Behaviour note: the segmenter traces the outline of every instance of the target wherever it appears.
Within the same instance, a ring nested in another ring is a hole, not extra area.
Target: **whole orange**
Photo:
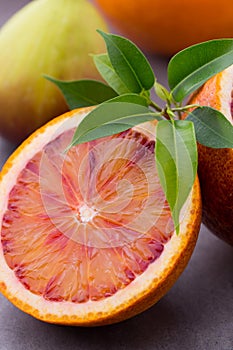
[[[166,2],[162,0],[126,0],[94,0],[97,5],[106,16],[112,25],[123,34],[127,36],[148,52],[170,55],[190,45],[203,41],[215,38],[228,37],[233,37],[233,5],[232,0],[224,0],[220,1],[216,0],[191,0],[187,1],[179,0],[173,0]]]
[[[216,235],[233,246],[233,148],[214,149],[198,144],[198,173],[200,181],[203,206],[203,223]],[[233,65],[227,69],[213,77],[208,81],[197,91],[193,95],[190,102],[195,104],[206,105],[221,111],[232,124],[233,122],[233,105],[232,101]]]

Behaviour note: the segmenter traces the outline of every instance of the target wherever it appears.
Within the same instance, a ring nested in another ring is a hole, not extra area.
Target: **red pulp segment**
[[[21,171],[9,195],[8,206],[3,216],[1,231],[1,241],[6,262],[26,289],[51,301],[67,301],[78,303],[100,300],[112,295],[129,284],[147,269],[162,253],[165,245],[172,236],[174,229],[169,208],[158,180],[154,158],[154,142],[138,132],[129,130],[120,134],[79,145],[70,149],[68,153],[64,152],[73,137],[74,129],[65,132],[49,143],[27,163],[26,167]]]

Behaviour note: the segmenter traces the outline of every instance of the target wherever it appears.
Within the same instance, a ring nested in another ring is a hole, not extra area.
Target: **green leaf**
[[[185,119],[193,122],[195,127],[196,138],[199,143],[209,147],[216,148],[233,148],[233,125],[228,120],[221,112],[210,107],[199,107],[187,115],[189,116]]]
[[[170,61],[168,67],[168,79],[169,85],[172,91],[173,98],[178,102],[182,101],[183,99],[202,85],[211,77],[233,64],[233,39],[221,39],[217,40],[213,40],[194,45],[183,50],[176,54]]]
[[[107,101],[106,102],[106,103],[121,102],[125,102],[142,105],[143,106],[148,107],[148,101],[144,97],[137,94],[130,93],[128,94],[124,94],[116,97]]]
[[[49,76],[45,76],[46,79],[52,82],[60,89],[63,94],[70,109],[74,109],[80,107],[93,106],[101,103],[117,96],[117,93],[110,87],[106,85],[101,82],[93,80],[66,81],[62,81]]]
[[[74,146],[75,145],[118,133],[126,130],[138,124],[143,123],[150,120],[159,119],[158,113],[154,113],[146,107],[139,104],[136,104],[124,102],[115,102],[110,103],[104,103],[98,106],[85,117],[79,125],[76,131],[70,146]]]
[[[115,71],[113,67],[109,58],[108,54],[101,54],[97,55],[93,55],[94,62],[97,69],[101,75],[105,80],[108,84],[110,86],[120,95],[122,94],[129,93],[130,91]]]
[[[197,172],[197,150],[194,127],[192,122],[188,121],[173,121],[163,120],[158,122],[156,129],[156,138],[155,155],[159,178],[167,200],[170,206],[175,226],[177,233],[179,230],[180,212],[192,188]]]
[[[156,81],[154,85],[154,89],[156,94],[161,100],[166,101],[172,102],[171,101],[171,96],[168,90],[162,85]]]
[[[112,65],[115,71],[119,77],[123,82],[130,92],[139,93],[144,90],[148,90],[152,88],[155,79],[153,71],[148,61],[141,51],[137,47],[136,45],[127,39],[117,35],[109,34],[103,32],[99,30],[98,31],[104,39],[106,44],[109,57]]]

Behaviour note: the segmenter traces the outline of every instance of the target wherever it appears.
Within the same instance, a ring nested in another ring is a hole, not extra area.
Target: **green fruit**
[[[55,85],[45,79],[42,74],[47,74],[59,79],[70,80],[86,78],[96,79],[99,75],[88,53],[99,53],[106,50],[103,41],[96,32],[97,28],[107,31],[106,24],[93,5],[86,0],[35,0],[27,5],[14,15],[0,30],[0,134],[4,137],[15,142],[21,141],[34,130],[52,118],[65,112],[68,108],[61,93]]]

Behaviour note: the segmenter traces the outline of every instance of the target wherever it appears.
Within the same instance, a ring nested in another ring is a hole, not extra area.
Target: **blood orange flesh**
[[[3,217],[1,241],[8,266],[12,269],[19,280],[26,288],[50,301],[70,301],[77,303],[109,297],[130,283],[159,257],[173,232],[173,226],[170,212],[156,174],[154,155],[154,141],[150,141],[146,136],[132,130],[110,137],[74,147],[65,155],[64,150],[72,139],[73,130],[68,130],[51,142],[31,159],[20,173],[9,195],[8,207]]]
[[[191,255],[197,239],[201,217],[200,187],[197,178],[182,212],[179,235],[174,234],[174,229],[170,211],[159,182],[154,159],[155,133],[155,124],[150,122],[141,125],[120,134],[76,146],[65,152],[72,138],[75,128],[91,109],[77,109],[53,120],[33,134],[13,153],[4,166],[0,175],[0,233],[1,237],[0,252],[0,290],[11,302],[22,310],[41,320],[53,323],[92,326],[118,322],[141,312],[154,304],[169,290],[184,269]]]

